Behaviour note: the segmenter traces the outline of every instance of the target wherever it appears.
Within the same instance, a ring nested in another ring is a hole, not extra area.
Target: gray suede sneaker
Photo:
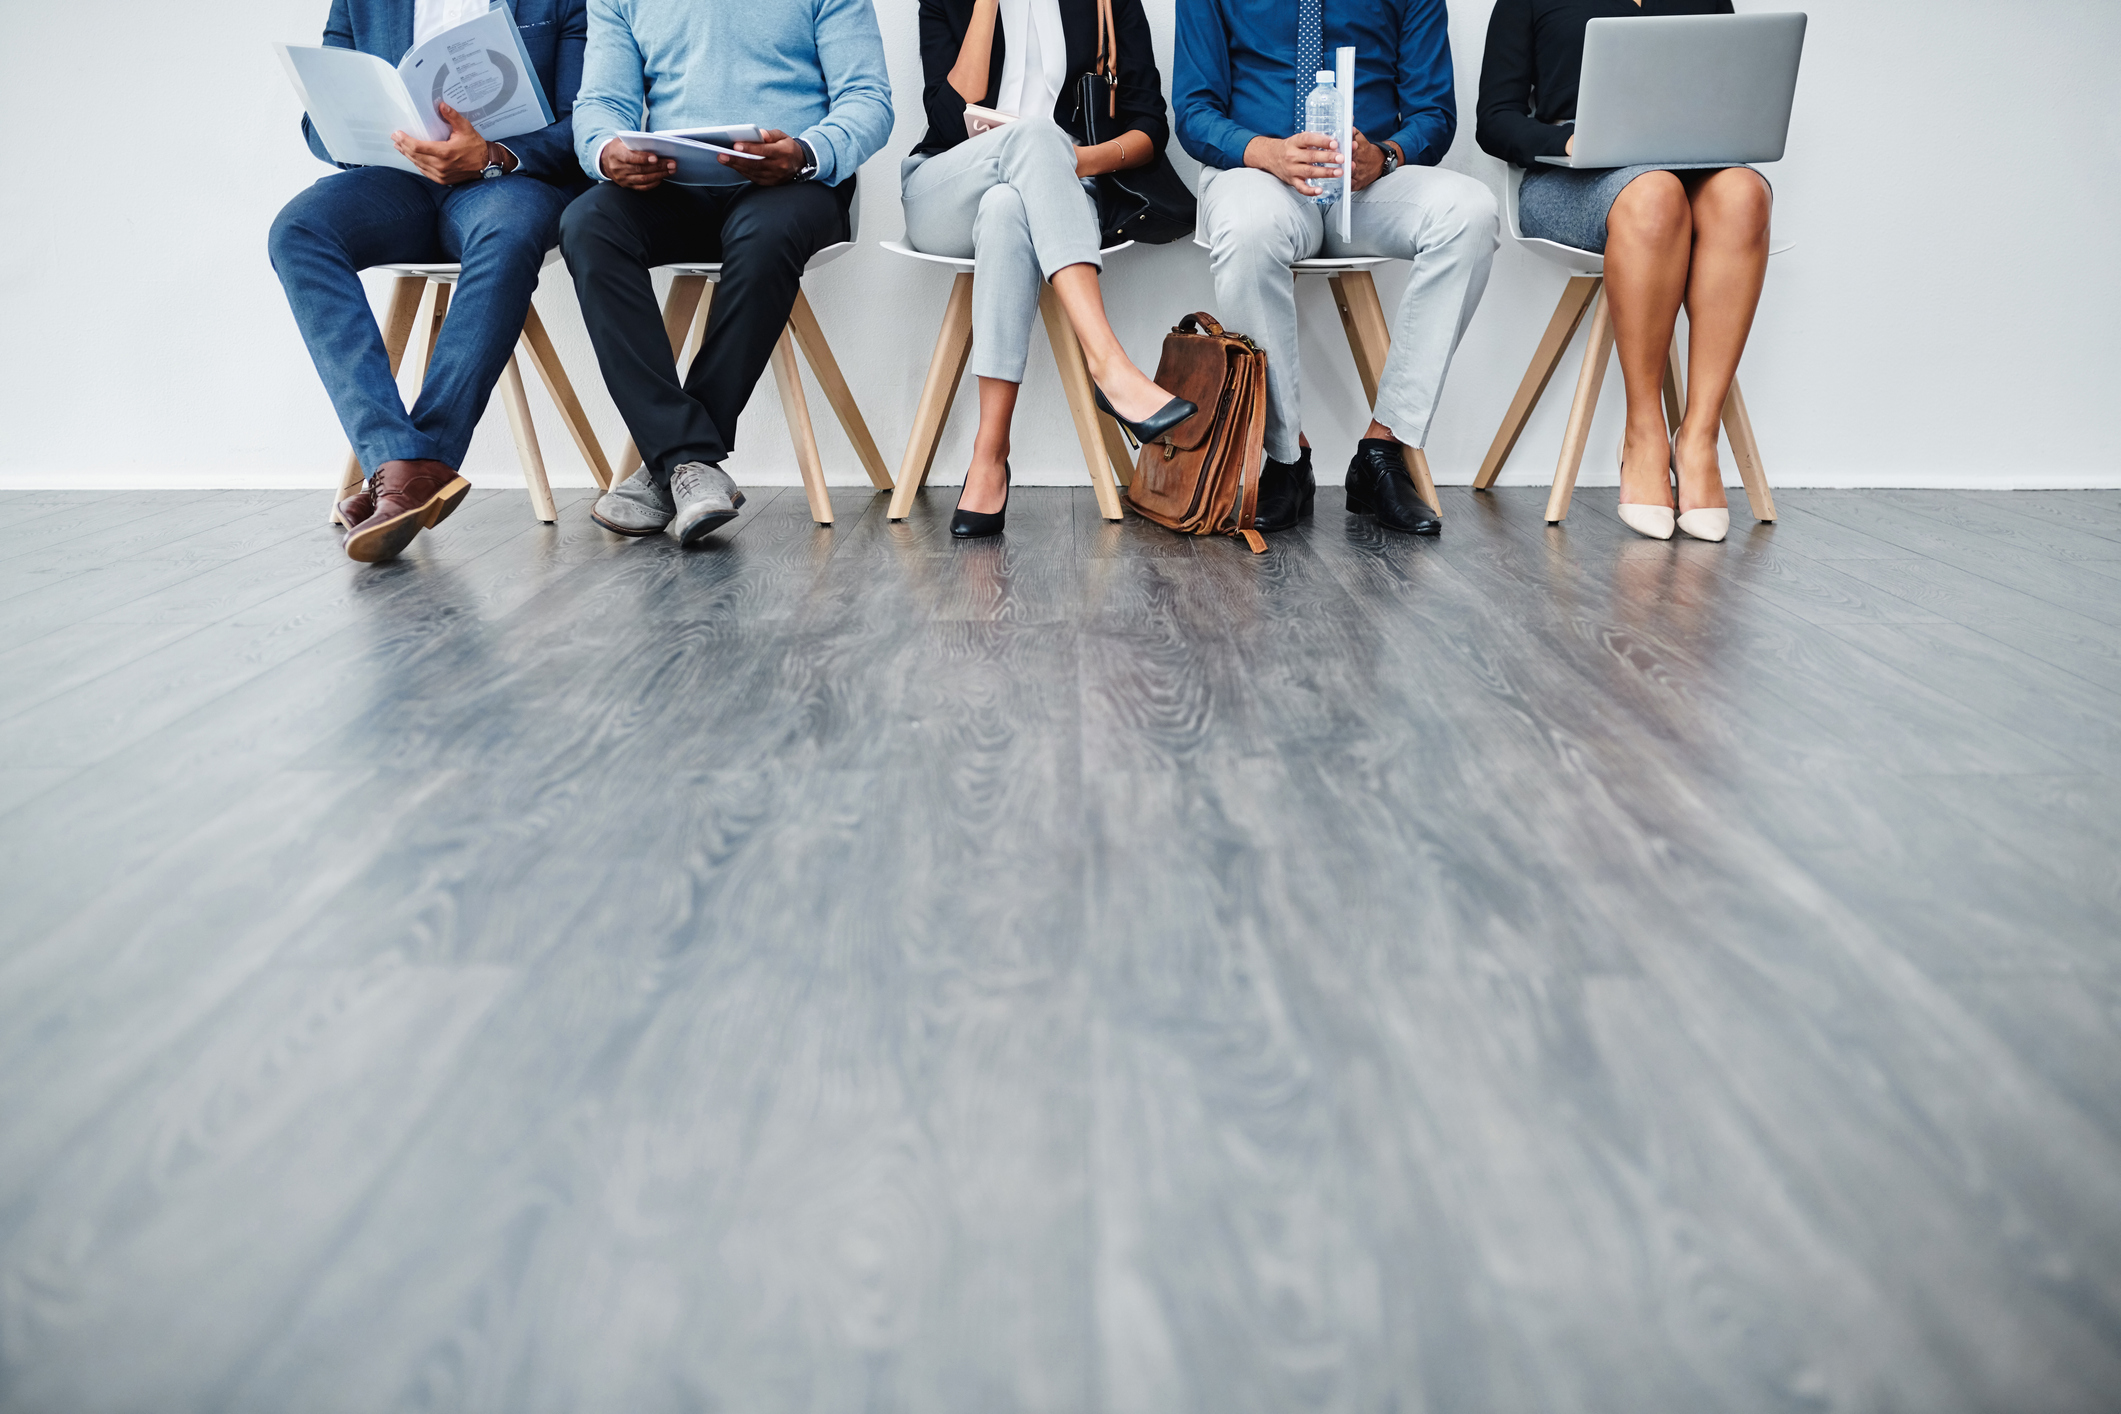
[[[675,504],[668,490],[658,484],[644,467],[598,499],[592,510],[592,519],[612,532],[631,537],[642,537],[660,532],[670,523],[675,513]]]
[[[670,482],[670,494],[677,508],[668,528],[682,547],[690,548],[715,529],[735,518],[745,498],[720,466],[694,462],[682,464],[673,470]]]

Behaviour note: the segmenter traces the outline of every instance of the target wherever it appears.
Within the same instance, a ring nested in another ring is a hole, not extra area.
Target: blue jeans
[[[364,471],[370,475],[385,461],[429,459],[460,467],[476,425],[521,332],[546,251],[557,244],[559,218],[571,194],[522,174],[448,187],[389,167],[355,168],[322,178],[283,207],[270,232],[269,253],[305,342]],[[417,402],[408,414],[391,373],[383,339],[357,272],[377,264],[460,262],[463,268]]]

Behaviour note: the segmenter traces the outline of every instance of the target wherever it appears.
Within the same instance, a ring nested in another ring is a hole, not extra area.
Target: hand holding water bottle
[[[1338,200],[1342,165],[1338,142],[1333,135],[1338,129],[1338,95],[1332,71],[1320,70],[1316,77],[1326,97],[1322,103],[1320,90],[1314,90],[1305,101],[1306,129],[1287,138],[1255,137],[1248,144],[1243,157],[1246,166],[1264,170],[1322,206]]]
[[[1321,207],[1330,206],[1341,198],[1340,158],[1336,136],[1342,129],[1342,95],[1337,86],[1334,70],[1316,70],[1314,87],[1305,101],[1305,127],[1308,135],[1325,136],[1333,153],[1333,169],[1330,177],[1322,182],[1311,198]]]

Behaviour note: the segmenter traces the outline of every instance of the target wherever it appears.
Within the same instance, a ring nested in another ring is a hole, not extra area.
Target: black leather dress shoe
[[[1373,515],[1383,527],[1418,535],[1440,535],[1441,517],[1420,498],[1398,442],[1384,439],[1362,439],[1350,464],[1346,479],[1347,507],[1351,514]]]
[[[950,527],[950,534],[956,538],[986,538],[1002,533],[1005,528],[1008,492],[1012,477],[1009,463],[1005,459],[1005,494],[1003,507],[994,513],[982,513],[965,510],[961,505],[954,509]]]
[[[1129,436],[1137,446],[1153,442],[1169,430],[1194,415],[1199,410],[1195,404],[1182,398],[1173,397],[1157,412],[1140,422],[1131,422],[1117,414],[1100,389],[1093,388],[1094,401],[1097,407],[1116,422]]]
[[[1297,462],[1289,463],[1269,459],[1264,463],[1256,506],[1255,528],[1263,532],[1273,532],[1291,528],[1312,514],[1316,490],[1311,448],[1303,447]]]

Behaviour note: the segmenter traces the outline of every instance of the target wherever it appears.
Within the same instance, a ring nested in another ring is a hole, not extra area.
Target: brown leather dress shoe
[[[342,532],[342,539],[373,514],[375,506],[374,497],[365,482],[352,494],[338,502],[335,509]]]
[[[369,483],[375,506],[373,513],[350,530],[345,542],[346,553],[357,562],[378,563],[397,557],[422,529],[433,527],[455,510],[472,487],[449,466],[433,460],[384,462]]]

